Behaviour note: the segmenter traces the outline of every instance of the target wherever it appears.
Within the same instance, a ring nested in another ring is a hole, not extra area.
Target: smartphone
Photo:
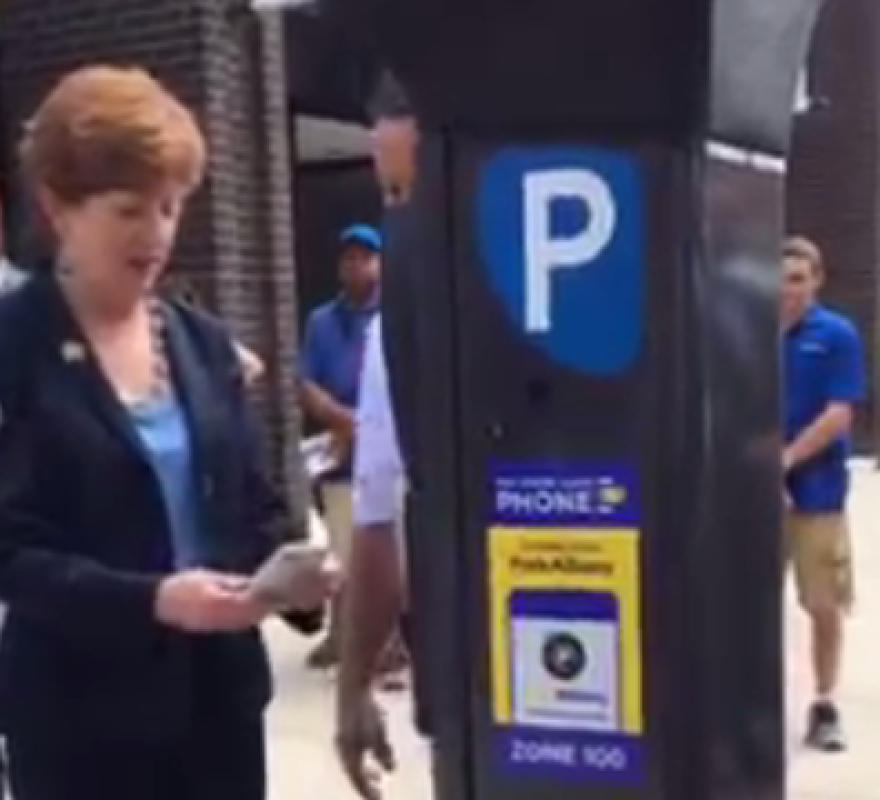
[[[292,589],[301,573],[321,570],[328,562],[328,551],[325,546],[309,542],[286,544],[277,550],[258,570],[250,581],[249,592],[258,602],[274,607],[285,608],[289,606]]]

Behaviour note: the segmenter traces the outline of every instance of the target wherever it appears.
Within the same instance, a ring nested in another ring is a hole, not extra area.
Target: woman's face
[[[76,204],[68,204],[51,197],[44,197],[44,207],[58,239],[61,263],[70,265],[77,279],[84,287],[112,296],[119,301],[135,300],[153,288],[169,261],[188,194],[181,186],[168,185],[154,192],[145,194],[128,191],[112,191],[92,196]]]

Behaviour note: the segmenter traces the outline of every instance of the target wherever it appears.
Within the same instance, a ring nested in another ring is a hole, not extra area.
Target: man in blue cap
[[[366,330],[378,310],[382,240],[379,232],[371,226],[359,224],[346,229],[340,236],[339,267],[340,292],[337,297],[313,311],[307,322],[302,353],[303,401],[307,413],[330,433],[336,465],[321,481],[321,498],[333,549],[344,575],[351,541],[352,527],[352,458],[358,390]],[[340,602],[338,598],[332,611],[329,635],[310,656],[310,665],[316,668],[330,668],[338,661],[338,607]]]

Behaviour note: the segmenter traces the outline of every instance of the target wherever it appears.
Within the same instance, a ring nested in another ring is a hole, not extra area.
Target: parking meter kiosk
[[[540,0],[335,0],[378,49],[406,88],[423,128],[419,180],[410,205],[392,214],[385,332],[407,346],[392,348],[399,420],[412,471],[411,588],[421,639],[416,663],[426,674],[439,800],[781,799],[784,795],[777,293],[786,163],[795,90],[819,0]]]

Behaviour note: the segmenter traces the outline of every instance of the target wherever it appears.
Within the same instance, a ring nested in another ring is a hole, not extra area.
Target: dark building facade
[[[262,353],[278,356],[266,358],[268,373],[258,392],[276,470],[295,495],[302,489],[297,452],[300,424],[294,383],[297,330],[287,93],[281,16],[274,12],[251,14],[248,4],[205,0],[6,0],[0,7],[0,97],[3,125],[3,173],[7,229],[14,254],[27,258],[32,247],[33,219],[16,179],[13,155],[22,124],[47,89],[64,73],[85,63],[104,62],[143,65],[169,84],[197,112],[210,143],[210,167],[206,182],[188,213],[172,279],[222,314],[238,337]]]
[[[322,178],[317,167],[302,173],[302,186],[298,192],[290,137],[293,94],[309,112],[364,120],[363,98],[376,65],[363,62],[340,34],[306,11],[295,25],[280,12],[252,13],[246,0],[5,0],[0,6],[0,119],[3,125],[0,176],[16,245],[24,246],[30,216],[17,188],[11,157],[21,124],[50,84],[67,70],[86,62],[107,61],[143,64],[169,83],[198,112],[209,139],[212,160],[209,176],[187,219],[176,270],[176,277],[224,316],[237,334],[266,355],[270,370],[260,395],[277,466],[293,485],[300,485],[294,449],[301,429],[294,388],[298,319],[295,253],[300,255],[306,293],[327,294],[330,282],[317,265],[333,257],[325,241],[334,225],[357,212],[348,200],[335,203],[332,192],[355,186],[374,216],[377,198],[368,199],[368,168],[362,161],[349,171],[337,165]],[[815,238],[826,253],[829,270],[828,301],[855,318],[869,346],[873,396],[859,424],[862,443],[880,440],[880,405],[877,401],[878,269],[880,255],[880,6],[875,0],[827,0],[811,55],[807,83],[812,105],[798,119],[790,169],[789,230]]]
[[[859,422],[859,438],[862,446],[877,452],[880,441],[880,361],[878,357],[878,272],[880,265],[880,5],[874,0],[827,0],[821,17],[810,58],[806,83],[812,106],[799,117],[795,130],[793,155],[790,168],[789,231],[812,237],[824,250],[828,271],[826,294],[828,303],[851,316],[857,322],[866,343],[871,378],[871,398]]]

